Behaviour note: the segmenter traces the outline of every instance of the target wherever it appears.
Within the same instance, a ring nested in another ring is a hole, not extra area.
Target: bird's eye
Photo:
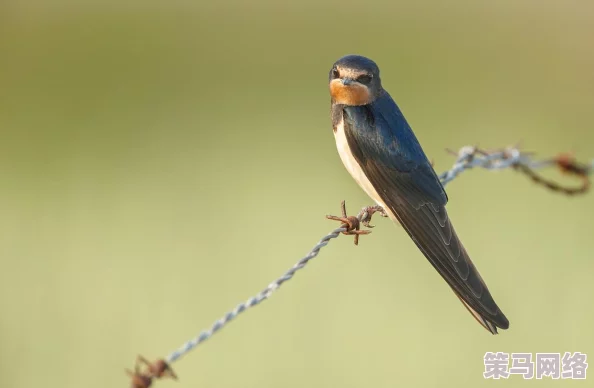
[[[335,79],[340,77],[340,74],[337,68],[333,68],[332,71],[332,77]]]
[[[362,75],[357,78],[357,82],[364,84],[368,84],[371,82],[372,78],[372,76],[370,75],[365,75],[367,74],[363,75]]]

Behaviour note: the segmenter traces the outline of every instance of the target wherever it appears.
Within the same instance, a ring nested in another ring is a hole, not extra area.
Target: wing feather
[[[473,315],[485,327],[494,334],[498,331],[495,326],[506,330],[509,326],[509,322],[494,301],[488,289],[459,239],[451,223],[445,208],[448,198],[436,174],[404,117],[389,95],[385,93],[370,105],[354,107],[350,106],[344,107],[344,121],[345,133],[351,152],[391,213],[395,216],[427,259],[446,281]]]

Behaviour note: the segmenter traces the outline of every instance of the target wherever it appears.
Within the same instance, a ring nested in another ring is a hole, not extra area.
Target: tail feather
[[[481,325],[492,334],[494,335],[498,334],[497,327],[490,322],[485,319],[477,312],[471,307],[456,293],[456,295],[471,314],[476,320]]]

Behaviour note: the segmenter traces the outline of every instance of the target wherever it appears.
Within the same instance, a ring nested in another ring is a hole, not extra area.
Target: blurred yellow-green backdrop
[[[137,352],[152,358],[163,357],[286,270],[336,225],[324,219],[326,213],[338,213],[342,198],[353,212],[370,202],[346,172],[338,158],[330,126],[327,72],[336,58],[349,53],[368,55],[381,65],[383,83],[401,107],[438,171],[446,170],[454,159],[443,150],[474,143],[491,149],[523,141],[524,147],[545,156],[568,150],[585,159],[594,157],[594,4],[586,1],[335,1],[133,1],[2,0],[0,11],[0,387],[127,387],[123,368],[131,367]],[[448,186],[450,215],[469,252],[512,326],[498,336],[490,336],[471,317],[401,229],[378,217],[373,234],[354,247],[350,238],[340,238],[265,304],[247,313],[173,366],[182,379],[157,383],[159,387],[396,387],[559,386],[570,381],[483,380],[484,352],[584,352],[594,357],[593,196],[569,198],[548,192],[514,172],[471,171]]]

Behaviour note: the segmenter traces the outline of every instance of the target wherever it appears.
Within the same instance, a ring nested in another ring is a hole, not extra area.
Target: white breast
[[[377,192],[362,170],[359,164],[353,156],[349,147],[344,130],[344,122],[341,120],[334,133],[338,152],[345,167],[359,185],[367,194],[372,199],[379,205],[386,209],[386,205],[381,199]]]

